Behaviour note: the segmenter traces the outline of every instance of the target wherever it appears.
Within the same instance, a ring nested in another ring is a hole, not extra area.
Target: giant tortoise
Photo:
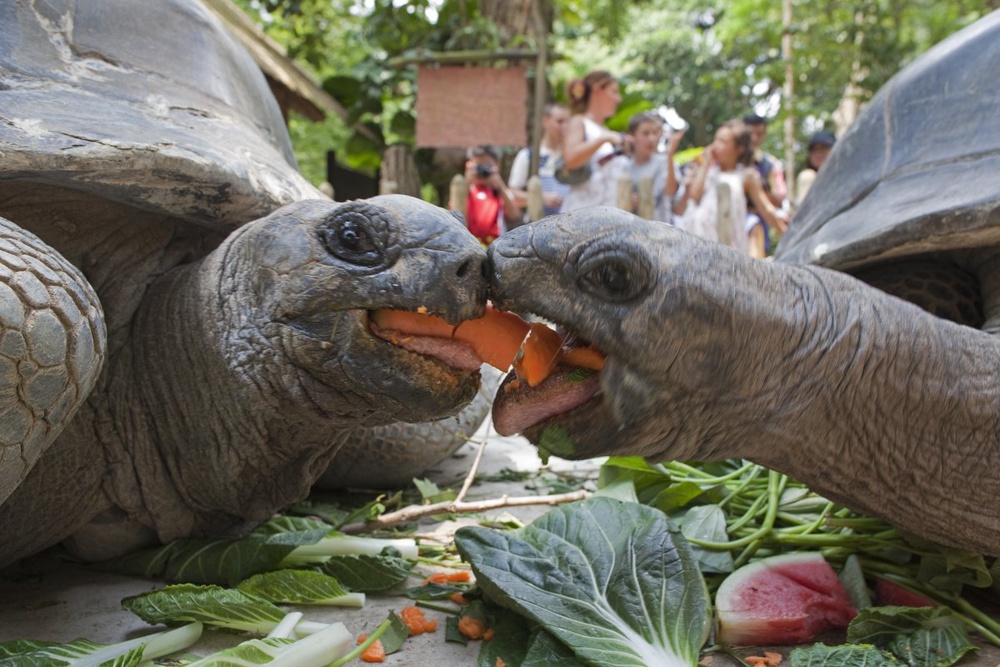
[[[1000,91],[995,82],[1000,66],[1000,15],[998,11],[937,45],[887,83],[837,145],[778,249],[777,261],[758,261],[671,228],[608,209],[592,209],[554,217],[514,230],[491,246],[492,296],[497,306],[534,313],[560,324],[608,353],[605,368],[590,384],[565,382],[564,372],[529,393],[523,385],[497,394],[493,418],[499,432],[521,432],[560,456],[577,458],[608,454],[699,460],[743,457],[798,478],[830,498],[937,542],[1000,556],[1000,340],[995,333],[1000,323]]]
[[[81,557],[102,558],[143,545],[185,536],[236,534],[307,494],[313,481],[341,456],[374,465],[375,476],[415,473],[441,452],[413,452],[373,464],[353,451],[352,428],[450,418],[477,393],[479,363],[451,362],[446,344],[436,357],[412,353],[371,334],[367,313],[380,308],[427,310],[455,322],[482,314],[486,298],[485,252],[453,214],[415,199],[395,195],[337,205],[299,176],[280,112],[257,65],[197,0],[12,1],[0,4],[0,217],[0,346],[0,566],[63,540]]]

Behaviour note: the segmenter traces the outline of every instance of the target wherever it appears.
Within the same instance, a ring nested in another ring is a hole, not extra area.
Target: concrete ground
[[[101,643],[113,643],[156,630],[120,606],[121,598],[162,587],[162,582],[141,578],[103,573],[60,562],[52,552],[0,574],[0,642],[15,639],[32,639],[62,642],[82,637]],[[475,665],[480,643],[472,642],[467,646],[444,642],[444,613],[428,610],[427,617],[439,619],[441,628],[437,632],[410,638],[399,653],[386,657],[385,665],[415,667],[470,667]],[[303,608],[306,619],[325,622],[341,621],[354,635],[371,630],[385,618],[389,610],[397,611],[412,602],[397,594],[369,597],[363,609]],[[533,447],[520,437],[502,438],[483,428],[475,440],[487,439],[487,446],[479,474],[490,475],[504,470],[539,471],[540,463]],[[457,485],[469,470],[479,445],[469,444],[427,476],[440,484]],[[474,485],[466,499],[472,500],[536,494],[536,490],[526,488],[530,481],[491,481]],[[207,630],[191,653],[205,655],[238,643],[238,636]],[[548,469],[562,474],[593,478],[600,462],[570,462],[553,459]],[[963,660],[962,665],[1000,666],[1000,649],[990,647]],[[547,506],[536,506],[489,512],[491,516],[508,512],[527,522],[546,512]],[[461,523],[474,523],[477,519],[470,516],[456,522],[428,523],[421,532],[447,534]],[[739,663],[717,653],[711,660],[712,667],[730,667]],[[736,651],[741,656],[760,654],[760,647]],[[836,643],[837,637],[828,637],[829,643]]]

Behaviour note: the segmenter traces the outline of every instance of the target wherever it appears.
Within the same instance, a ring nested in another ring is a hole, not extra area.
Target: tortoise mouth
[[[426,335],[401,328],[383,328],[377,325],[372,317],[373,311],[368,311],[368,330],[375,337],[391,344],[395,347],[418,356],[437,362],[455,370],[466,372],[479,370],[483,363],[471,346],[458,340]]]
[[[493,425],[498,434],[504,436],[520,433],[536,444],[546,425],[556,421],[571,420],[576,413],[591,409],[598,403],[603,402],[603,396],[600,390],[600,372],[560,364],[551,375],[535,387],[531,387],[513,372],[509,373],[502,382],[494,399],[492,410]]]
[[[495,430],[503,436],[519,433],[536,443],[548,424],[557,422],[573,423],[577,412],[590,409],[603,402],[603,395],[601,391],[601,371],[604,355],[600,352],[601,362],[588,368],[574,364],[573,352],[596,350],[590,342],[562,324],[556,323],[555,328],[562,340],[562,347],[556,365],[543,381],[533,386],[516,372],[518,366],[504,378],[494,399],[492,417]]]

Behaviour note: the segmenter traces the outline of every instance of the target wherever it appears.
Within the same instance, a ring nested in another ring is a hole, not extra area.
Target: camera
[[[666,123],[670,130],[674,132],[685,131],[689,128],[688,122],[682,118],[674,108],[663,105],[655,111]]]
[[[475,167],[475,174],[476,178],[483,179],[487,179],[491,177],[493,173],[493,169],[491,165],[482,163],[477,163]]]

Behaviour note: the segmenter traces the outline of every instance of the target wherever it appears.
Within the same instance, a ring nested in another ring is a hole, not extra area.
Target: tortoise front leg
[[[99,376],[106,353],[106,330],[98,297],[82,274],[57,252],[34,235],[0,217],[0,505],[17,488],[89,394]]]

